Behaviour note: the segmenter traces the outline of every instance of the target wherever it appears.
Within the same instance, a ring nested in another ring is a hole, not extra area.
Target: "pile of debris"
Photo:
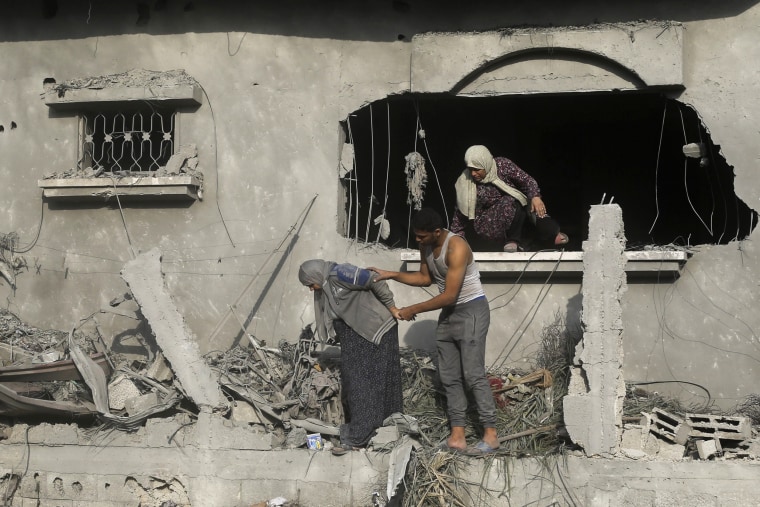
[[[757,459],[760,455],[760,440],[755,426],[760,425],[760,396],[750,396],[732,410],[724,411],[705,405],[684,407],[677,399],[667,399],[656,393],[649,392],[633,385],[628,385],[625,401],[624,429],[620,449],[622,454],[635,459],[650,458],[677,460],[686,459]]]
[[[107,352],[93,316],[85,321],[94,323],[95,333],[88,333],[81,327],[70,331],[42,330],[26,324],[8,310],[0,311],[0,416],[18,418],[48,416],[59,418],[98,416],[105,425],[128,430],[136,429],[150,416],[163,412],[178,404],[181,398],[179,392],[172,384],[173,376],[159,353],[149,365],[136,369],[140,362],[129,362]]]

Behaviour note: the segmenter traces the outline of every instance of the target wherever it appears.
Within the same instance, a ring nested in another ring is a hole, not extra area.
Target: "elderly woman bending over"
[[[385,281],[374,282],[377,273],[348,264],[341,264],[317,259],[304,262],[299,269],[299,281],[313,291],[317,334],[324,341],[337,338],[341,348],[341,373],[342,391],[346,406],[346,423],[341,425],[340,432],[341,447],[333,450],[334,454],[366,446],[384,419],[394,413],[403,411],[397,316],[393,294]]]
[[[568,241],[567,235],[561,232],[558,223],[549,217],[536,180],[507,158],[501,157],[494,158],[486,146],[477,145],[469,147],[465,154],[466,168],[455,183],[457,208],[450,231],[465,237],[468,231],[472,233],[482,242],[496,244],[506,252],[514,252],[523,250],[523,229],[526,217],[530,217],[535,226],[537,238],[542,244],[551,245],[555,247],[565,245]]]

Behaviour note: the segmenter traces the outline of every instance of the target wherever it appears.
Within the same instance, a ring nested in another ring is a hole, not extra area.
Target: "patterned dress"
[[[507,239],[507,232],[513,221],[517,208],[520,204],[516,199],[502,191],[492,184],[477,184],[477,197],[475,217],[472,221],[473,229],[479,238],[503,244]],[[495,157],[498,177],[509,185],[516,188],[525,194],[529,202],[533,197],[540,196],[540,190],[536,180],[524,171],[512,161],[503,157]],[[450,231],[463,236],[466,228],[470,220],[457,209],[454,218],[450,227]]]
[[[340,428],[340,444],[345,447],[364,447],[374,435],[376,429],[382,426],[383,420],[395,412],[403,412],[402,386],[399,353],[398,326],[394,327],[384,334],[379,344],[375,345],[361,336],[341,320],[335,320],[334,325],[341,347],[341,379],[346,421]]]

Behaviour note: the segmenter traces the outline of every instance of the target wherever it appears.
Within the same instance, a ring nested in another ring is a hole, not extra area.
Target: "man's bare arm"
[[[383,270],[375,267],[366,268],[379,274],[374,281],[389,280],[393,280],[411,286],[428,286],[432,284],[432,280],[423,252],[420,250],[420,270],[413,272],[403,272]]]

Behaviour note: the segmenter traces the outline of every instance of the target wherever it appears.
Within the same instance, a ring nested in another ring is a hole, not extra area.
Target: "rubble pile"
[[[224,352],[214,352],[206,355],[205,359],[218,374],[220,384],[225,391],[236,400],[232,408],[231,418],[239,419],[243,401],[253,410],[247,410],[250,423],[262,424],[275,433],[292,432],[303,437],[290,436],[285,445],[291,447],[306,445],[306,432],[339,436],[339,426],[343,419],[338,355],[335,347],[319,350],[312,329],[306,326],[302,332],[297,343],[291,344],[283,340],[277,348],[268,347],[249,335],[252,347],[236,347]]]
[[[757,459],[760,454],[760,440],[757,429],[760,400],[757,396],[750,396],[731,411],[724,413],[707,405],[685,407],[677,400],[666,399],[657,393],[650,393],[638,387],[628,386],[625,402],[624,430],[622,435],[621,454],[636,459],[646,458],[675,460],[690,459],[700,460],[723,459]]]

